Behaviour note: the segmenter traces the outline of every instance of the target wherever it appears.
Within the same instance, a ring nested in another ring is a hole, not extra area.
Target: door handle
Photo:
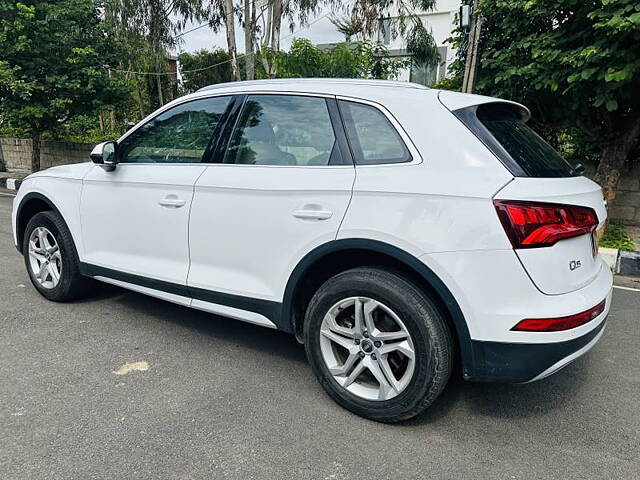
[[[181,199],[174,195],[169,195],[164,198],[158,202],[160,206],[171,208],[178,208],[182,207],[186,204],[185,200]]]
[[[328,219],[332,217],[332,211],[326,210],[305,209],[293,210],[293,216],[297,218],[303,219],[318,220],[324,220]]]

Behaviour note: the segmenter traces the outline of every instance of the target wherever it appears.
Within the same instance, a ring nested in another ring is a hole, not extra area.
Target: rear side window
[[[375,107],[359,103],[340,100],[339,104],[349,142],[356,164],[361,165],[368,165],[402,163],[411,161],[411,156],[406,146],[395,128],[384,114]]]
[[[243,106],[240,116],[224,161],[226,163],[264,165],[321,166],[341,164],[342,160],[325,98],[290,95],[265,95],[249,95]]]
[[[518,107],[503,103],[490,103],[470,108],[475,110],[475,121],[487,130],[483,133],[491,138],[483,138],[482,134],[477,131],[478,126],[468,125],[468,121],[474,122],[473,118],[468,115],[463,120],[485,143],[512,172],[515,176],[542,177],[567,177],[579,175],[579,172],[525,123],[525,113]]]

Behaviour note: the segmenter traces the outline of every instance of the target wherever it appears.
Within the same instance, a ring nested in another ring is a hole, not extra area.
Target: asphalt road
[[[546,381],[527,385],[452,383],[430,410],[412,422],[391,426],[364,420],[338,407],[318,386],[306,361],[302,347],[285,334],[191,310],[106,285],[85,301],[68,304],[48,303],[33,290],[12,241],[9,219],[11,198],[0,198],[0,479],[361,479],[622,479],[640,479],[640,293],[616,289],[606,334],[591,352]],[[148,370],[119,375],[114,373],[127,362],[147,362]]]

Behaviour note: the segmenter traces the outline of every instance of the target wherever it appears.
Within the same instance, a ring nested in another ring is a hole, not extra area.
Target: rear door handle
[[[161,206],[171,208],[178,208],[183,207],[186,203],[186,201],[177,197],[176,195],[168,195],[157,203]]]
[[[293,211],[293,216],[297,218],[303,219],[318,220],[324,220],[328,219],[332,217],[332,211],[326,210],[302,209]]]

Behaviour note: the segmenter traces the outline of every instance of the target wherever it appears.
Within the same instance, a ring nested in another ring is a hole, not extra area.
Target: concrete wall
[[[636,166],[634,170],[623,175],[620,179],[614,205],[610,212],[611,218],[623,220],[626,225],[633,225],[640,226],[640,166]]]
[[[85,162],[89,160],[89,154],[94,145],[90,144],[60,142],[46,140],[41,142],[41,147],[40,160],[42,169],[58,165]],[[9,172],[24,173],[30,173],[32,148],[32,142],[30,139],[8,138],[0,138],[0,171],[4,170]]]

